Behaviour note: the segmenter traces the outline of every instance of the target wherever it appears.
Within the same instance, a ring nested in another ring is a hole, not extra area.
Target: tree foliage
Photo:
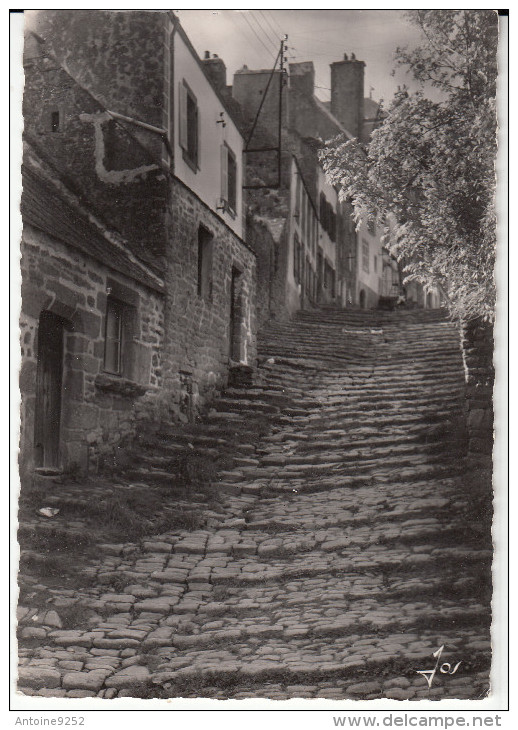
[[[397,92],[380,127],[374,131],[367,147],[339,136],[320,153],[330,181],[340,188],[340,197],[353,199],[357,217],[372,216],[393,223],[385,229],[385,244],[398,259],[404,261],[407,278],[419,280],[427,289],[438,285],[445,292],[452,312],[464,320],[479,316],[492,320],[495,300],[494,269],[496,243],[495,188],[496,128],[496,101],[498,18],[493,10],[418,10],[408,12],[409,19],[421,28],[423,43],[413,50],[397,48],[396,61],[408,69],[421,86],[412,94],[405,88]],[[434,89],[427,97],[425,88]]]

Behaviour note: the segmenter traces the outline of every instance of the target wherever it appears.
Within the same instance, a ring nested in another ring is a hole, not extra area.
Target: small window
[[[235,156],[231,149],[224,143],[221,148],[221,197],[225,204],[225,208],[234,218],[237,210],[237,165]]]
[[[369,273],[370,269],[369,264],[369,244],[364,239],[362,242],[362,267],[365,273]]]
[[[60,116],[59,111],[54,111],[52,112],[51,113],[50,124],[51,128],[51,132],[55,133],[60,131]]]
[[[104,370],[107,372],[118,375],[122,375],[123,363],[122,353],[123,349],[123,325],[124,307],[122,303],[108,296],[107,303],[105,337]]]
[[[200,226],[198,233],[198,273],[197,292],[199,296],[207,300],[212,300],[212,273],[213,251],[213,239],[211,234]]]
[[[179,111],[180,115],[179,126],[179,138],[180,146],[183,151],[183,158],[195,173],[198,169],[199,157],[199,118],[197,100],[184,80],[179,86]]]
[[[373,259],[374,272],[377,272],[377,256],[374,256]]]

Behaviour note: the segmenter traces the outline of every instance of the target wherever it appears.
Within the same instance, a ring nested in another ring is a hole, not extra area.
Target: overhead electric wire
[[[276,25],[281,35],[284,35],[284,32],[280,26],[277,22],[273,14],[270,10],[267,10],[267,11],[275,25]]]
[[[278,53],[269,77],[267,85],[265,89],[258,109],[255,118],[249,135],[245,147],[245,152],[248,147],[252,138],[261,111],[272,79],[277,65],[277,62],[281,56],[281,52],[282,46]]]
[[[244,30],[241,24],[237,23],[236,17],[242,17],[241,13],[235,14],[233,13],[229,16],[240,34],[244,34]],[[254,38],[253,39],[247,31],[246,33],[246,37],[251,40],[249,42],[255,49],[259,49],[256,42]],[[256,53],[261,56],[263,55],[263,50],[255,50]],[[272,58],[274,57],[272,52],[268,49],[266,49]],[[247,20],[247,25],[250,26],[250,25]],[[254,34],[257,39],[257,34],[254,33]],[[253,30],[253,28],[250,29]]]
[[[258,11],[268,25],[270,29],[273,33],[276,38],[279,34],[273,27],[273,26],[269,21],[267,17],[263,11],[261,10]]]
[[[270,56],[274,57],[272,52],[265,44],[259,36],[253,27],[245,14],[242,14],[242,16],[254,34],[261,44],[263,46]]]
[[[275,50],[276,52],[277,50],[278,42],[273,42],[268,33],[261,24],[260,22],[254,14],[254,11],[250,10],[250,16],[255,22],[263,33],[268,42],[272,45]]]

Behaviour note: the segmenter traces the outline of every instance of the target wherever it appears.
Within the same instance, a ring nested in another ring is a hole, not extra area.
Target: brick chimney
[[[351,59],[344,53],[344,60],[331,64],[331,112],[346,129],[357,138],[361,138],[364,115],[364,73],[365,63],[356,59],[355,55],[351,53]]]
[[[219,92],[226,88],[226,66],[224,61],[215,54],[211,55],[209,51],[205,51],[203,62],[205,69],[213,85]]]

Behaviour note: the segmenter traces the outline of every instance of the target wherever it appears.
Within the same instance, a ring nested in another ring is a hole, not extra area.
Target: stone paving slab
[[[210,513],[206,529],[157,534],[128,544],[108,543],[99,546],[99,558],[85,572],[85,588],[76,594],[41,582],[31,590],[45,596],[45,611],[24,600],[18,609],[20,644],[19,689],[26,695],[109,699],[128,696],[243,698],[247,697],[410,700],[483,697],[487,691],[490,662],[491,543],[467,517],[470,487],[465,464],[455,451],[462,439],[463,370],[454,325],[417,313],[409,320],[395,316],[365,327],[367,313],[305,313],[293,323],[273,323],[260,344],[265,359],[251,392],[232,391],[223,397],[202,434],[188,431],[173,444],[175,453],[198,438],[201,449],[226,448],[221,429],[229,425],[243,438],[234,451],[235,463],[218,473],[218,484],[227,490],[223,511]],[[164,473],[164,454],[147,451],[130,484],[140,490]],[[433,653],[444,644],[444,661],[462,662],[456,675],[437,677],[431,690],[419,670],[433,667]],[[275,412],[269,428],[252,442],[247,429],[257,414]],[[60,614],[83,605],[85,618],[76,628],[64,623]]]

